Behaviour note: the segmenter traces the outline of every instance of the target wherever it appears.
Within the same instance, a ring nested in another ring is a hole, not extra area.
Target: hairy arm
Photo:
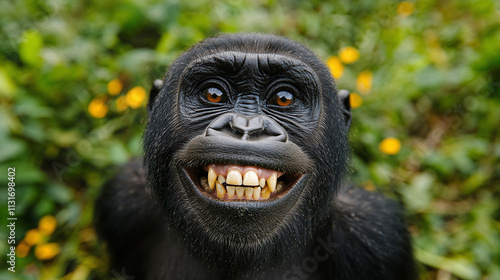
[[[333,221],[331,236],[338,247],[332,259],[329,275],[338,277],[337,279],[383,279],[387,280],[394,279],[417,279],[417,272],[412,252],[412,247],[409,234],[406,227],[402,210],[398,204],[378,194],[357,188],[348,188],[339,195]]]

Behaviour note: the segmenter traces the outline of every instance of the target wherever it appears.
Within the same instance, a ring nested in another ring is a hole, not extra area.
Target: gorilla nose
[[[255,116],[245,116],[232,113],[227,113],[214,120],[208,127],[205,133],[205,136],[216,136],[231,137],[246,141],[269,140],[282,142],[286,142],[288,139],[286,131],[277,123],[269,117],[261,115]]]
[[[249,135],[252,134],[254,135],[262,133],[264,129],[264,125],[262,117],[256,117],[248,118],[241,116],[236,116],[232,121],[230,124],[231,127],[239,133],[243,134],[242,139],[243,140],[249,140]]]

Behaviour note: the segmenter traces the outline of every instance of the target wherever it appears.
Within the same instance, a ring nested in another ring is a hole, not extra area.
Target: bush
[[[105,251],[98,243],[92,225],[93,202],[102,184],[120,165],[141,154],[141,134],[145,124],[145,93],[155,78],[161,77],[169,63],[183,50],[199,40],[223,32],[270,32],[287,36],[305,43],[317,52],[331,68],[339,87],[352,91],[353,119],[351,138],[354,154],[352,181],[370,190],[377,189],[401,201],[406,206],[423,279],[500,279],[500,224],[499,220],[500,150],[499,126],[500,120],[500,25],[498,18],[500,7],[497,1],[467,0],[402,2],[392,1],[278,1],[272,0],[215,2],[203,0],[181,1],[85,1],[51,0],[40,2],[23,0],[0,3],[0,137],[2,145],[0,157],[1,182],[8,186],[8,167],[15,167],[17,261],[15,274],[6,270],[0,272],[1,278],[34,279],[76,279],[99,278],[107,268],[101,260]],[[7,191],[2,191],[0,204],[3,213],[7,213]],[[0,250],[8,252],[9,244],[1,241]],[[7,240],[9,232],[2,230],[0,240]],[[8,257],[3,253],[0,259],[4,264]]]

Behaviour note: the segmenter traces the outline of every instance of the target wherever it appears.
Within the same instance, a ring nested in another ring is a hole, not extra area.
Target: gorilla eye
[[[212,88],[208,88],[203,91],[203,94],[208,101],[212,103],[220,103],[225,101],[225,95],[222,91],[217,88],[211,87]]]
[[[276,99],[275,100],[276,104],[280,106],[287,106],[291,104],[294,100],[294,99],[293,95],[289,92],[285,91],[279,91],[275,96]]]

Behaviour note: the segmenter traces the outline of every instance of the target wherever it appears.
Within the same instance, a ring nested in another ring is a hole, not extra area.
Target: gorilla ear
[[[350,127],[352,119],[350,101],[350,97],[349,99],[350,94],[348,90],[342,89],[343,90],[339,90],[338,95],[343,105],[343,113],[345,117],[345,122],[348,130]]]
[[[164,84],[164,81],[160,79],[155,79],[153,82],[150,92],[149,97],[147,109],[148,109],[148,112],[151,112],[152,108],[153,105],[156,97],[161,90]]]

